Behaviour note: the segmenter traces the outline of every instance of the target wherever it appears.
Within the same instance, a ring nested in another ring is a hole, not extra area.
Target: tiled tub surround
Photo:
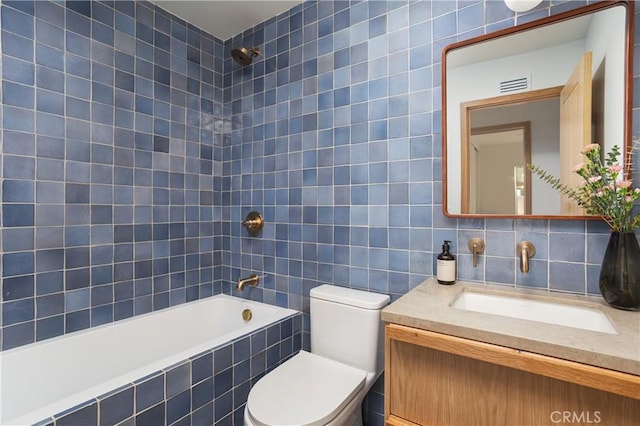
[[[233,424],[234,416],[242,420],[242,411],[251,385],[264,374],[301,349],[302,316],[300,312],[224,295],[212,297],[64,336],[1,352],[0,363],[2,368],[0,424],[16,424],[53,423],[57,425],[114,425],[135,420],[138,425],[158,425],[185,422],[200,425]],[[247,322],[242,319],[243,309],[251,309],[254,318]]]

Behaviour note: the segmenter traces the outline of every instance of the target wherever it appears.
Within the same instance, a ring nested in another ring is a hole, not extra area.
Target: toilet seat
[[[351,401],[364,386],[366,372],[305,351],[301,351],[296,355],[259,380],[250,391],[247,403],[247,412],[253,424],[262,426],[275,425],[294,425],[301,426],[326,424],[340,413],[343,408]]]

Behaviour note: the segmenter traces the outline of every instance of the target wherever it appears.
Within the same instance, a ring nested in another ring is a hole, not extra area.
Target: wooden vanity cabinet
[[[491,425],[544,425],[565,424],[622,425],[638,426],[640,422],[640,377],[634,375],[485,343],[395,324],[386,324],[385,343],[385,420],[387,425]]]

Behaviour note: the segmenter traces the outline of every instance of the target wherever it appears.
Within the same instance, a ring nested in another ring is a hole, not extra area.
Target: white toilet
[[[366,394],[383,371],[383,336],[380,315],[382,308],[389,303],[390,296],[328,285],[322,285],[311,290],[310,314],[311,322],[311,353],[302,351],[261,378],[250,391],[244,413],[244,424],[250,426],[362,425],[361,404]]]

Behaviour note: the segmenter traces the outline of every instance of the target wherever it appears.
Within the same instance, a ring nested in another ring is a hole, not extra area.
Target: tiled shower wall
[[[1,217],[2,267],[2,350],[148,312],[220,292],[219,276],[221,233],[219,218],[221,210],[222,137],[225,127],[222,117],[222,42],[147,2],[31,1],[1,2],[2,81],[2,213]]]

